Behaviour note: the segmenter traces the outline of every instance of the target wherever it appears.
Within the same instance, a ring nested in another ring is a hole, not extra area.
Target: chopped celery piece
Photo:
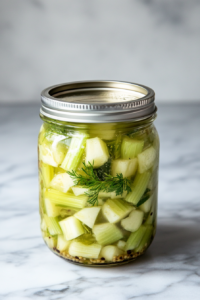
[[[139,245],[146,231],[146,226],[142,225],[136,232],[131,233],[126,243],[125,249],[126,251],[128,250],[132,250],[136,249]]]
[[[109,154],[107,146],[104,141],[103,142],[100,138],[96,137],[96,138],[87,139],[86,144],[86,156],[85,161],[86,165],[92,164],[94,168],[97,168],[103,165],[107,162],[109,158]]]
[[[138,210],[135,210],[131,212],[129,216],[121,221],[121,225],[125,230],[133,232],[137,231],[141,225],[143,220],[144,214],[143,212]]]
[[[145,191],[147,187],[151,174],[150,172],[146,172],[141,174],[139,173],[137,174],[135,178],[132,187],[131,185],[131,190],[132,190],[127,196],[125,199],[126,201],[131,203],[137,206],[138,203]]]
[[[121,159],[115,160],[112,161],[111,172],[112,176],[116,176],[118,174],[122,173],[123,177],[128,177],[132,176],[136,173],[137,169],[138,161],[137,163],[137,158],[133,158],[135,159],[125,160]]]
[[[42,176],[44,187],[48,188],[51,181],[53,177],[54,173],[54,168],[50,165],[46,164],[42,162],[41,165],[41,170]]]
[[[84,229],[81,223],[78,219],[73,216],[71,216],[59,222],[60,227],[62,228],[63,233],[66,240],[71,240],[83,234],[84,233]]]
[[[89,233],[84,233],[84,234],[76,238],[76,241],[80,242],[86,245],[90,245],[96,243],[96,240],[93,234]]]
[[[74,183],[69,174],[65,173],[63,173],[55,175],[50,184],[50,185],[53,189],[58,190],[64,193],[66,193],[70,188],[71,187],[75,184]]]
[[[59,225],[58,220],[57,218],[46,216],[48,215],[44,215],[45,222],[47,226],[49,232],[52,236],[60,234],[62,234],[62,231]]]
[[[69,254],[73,256],[79,256],[87,258],[98,258],[101,250],[102,246],[96,243],[88,245],[82,243],[77,241],[72,241],[69,248]]]
[[[119,256],[119,255],[123,254],[123,251],[116,246],[114,245],[108,245],[104,247],[103,247],[100,253],[100,257],[104,257],[106,261],[112,261],[115,256]]]
[[[146,200],[143,204],[138,207],[138,208],[144,212],[145,213],[149,212],[150,209],[152,205],[152,202],[155,196],[154,195],[153,193],[148,199],[149,200]]]
[[[70,244],[70,241],[67,241],[62,235],[58,235],[57,242],[57,246],[56,248],[60,251],[64,251],[68,249]]]
[[[57,217],[60,213],[60,207],[57,206],[53,203],[47,198],[45,198],[44,201],[45,209],[47,216],[52,217]]]
[[[116,195],[116,193],[114,192],[108,192],[100,191],[98,196],[101,198],[105,198],[118,199],[125,198],[127,194],[127,191],[123,191],[123,194],[121,195]]]
[[[54,135],[54,137],[53,142],[51,147],[54,158],[58,165],[60,165],[61,164],[63,160],[66,155],[68,147],[67,149],[67,147],[63,142],[62,144],[62,140],[66,139],[66,136],[58,135]]]
[[[61,168],[65,169],[67,171],[71,171],[74,170],[75,172],[80,163],[85,147],[86,141],[88,137],[88,135],[84,133],[80,133],[79,135],[76,135],[72,137],[70,145],[67,153],[61,165]]]
[[[87,191],[88,193],[88,190],[90,189],[79,186],[74,186],[73,185],[72,190],[75,196],[84,195]]]
[[[112,140],[116,137],[115,136],[116,131],[111,129],[103,130],[97,130],[91,129],[89,132],[91,137],[93,138],[98,137],[103,140],[110,141],[108,140]]]
[[[41,221],[41,223],[40,227],[42,231],[47,231],[47,227],[44,217]]]
[[[147,188],[144,193],[143,195],[137,204],[137,207],[139,207],[143,204],[149,199],[152,194],[152,191]]]
[[[154,164],[156,157],[156,151],[153,146],[152,146],[141,152],[138,156],[138,167],[139,173],[143,173],[150,169]]]
[[[119,240],[117,243],[117,247],[122,250],[124,250],[126,245],[126,242],[122,240]]]
[[[44,239],[49,248],[51,248],[51,249],[56,247],[57,243],[57,237],[46,236],[45,238],[44,236]]]
[[[158,169],[157,166],[155,170],[154,169],[150,179],[147,187],[151,190],[152,190],[157,186],[158,182]]]
[[[152,225],[154,222],[156,218],[156,212],[157,214],[156,207],[157,202],[156,200],[157,192],[154,192],[151,209],[150,208],[149,214],[145,222],[145,225]]]
[[[83,195],[78,196],[74,196],[74,195],[70,193],[66,193],[66,194],[56,190],[52,189],[49,189],[45,191],[45,198],[48,198],[52,203],[63,206],[78,208],[83,208],[85,205],[87,201],[88,197]]]
[[[142,140],[132,139],[126,136],[127,137],[124,137],[122,142],[121,149],[121,157],[124,159],[130,159],[134,158],[140,153],[141,153],[144,146],[144,141]]]
[[[39,145],[39,160],[41,160],[45,163],[54,167],[57,167],[58,165],[58,164],[55,160],[50,146],[47,144],[41,144],[43,145]]]
[[[112,192],[108,192],[100,191],[98,195],[100,198],[111,198]]]
[[[143,250],[148,247],[151,241],[153,234],[153,226],[147,226],[146,229],[146,231],[139,245],[135,250],[137,252],[139,252]]]
[[[75,214],[74,217],[75,217],[81,221],[89,227],[91,228],[93,227],[97,217],[101,208],[102,207],[87,207],[89,208],[84,208]]]
[[[94,225],[93,230],[93,232],[95,236],[98,243],[102,245],[106,245],[111,244],[117,241],[122,238],[123,238],[123,235],[121,231],[115,224],[108,223],[104,223],[102,224]]]
[[[108,199],[104,204],[102,208],[103,215],[104,215],[107,220],[111,223],[116,223],[118,222],[129,214],[129,213],[135,208],[124,201],[119,199]]]

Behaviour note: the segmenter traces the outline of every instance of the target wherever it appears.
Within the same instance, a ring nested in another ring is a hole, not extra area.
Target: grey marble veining
[[[38,117],[39,107],[29,105],[17,106],[1,106],[0,113],[0,173],[0,300],[25,300],[29,299],[48,300],[62,299],[79,300],[95,300],[159,299],[178,299],[182,300],[191,299],[200,300],[200,196],[200,140],[199,136],[200,122],[200,104],[180,105],[160,105],[156,122],[161,141],[160,175],[158,221],[158,228],[156,237],[150,248],[143,257],[128,265],[108,269],[86,268],[67,263],[49,251],[42,240],[39,227],[37,164],[37,135],[41,122]]]

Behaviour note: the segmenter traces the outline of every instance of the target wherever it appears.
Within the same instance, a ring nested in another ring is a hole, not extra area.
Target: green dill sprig
[[[50,137],[55,134],[59,135],[63,135],[66,136],[67,134],[66,129],[65,127],[54,124],[50,123],[52,124],[48,124],[46,125],[45,138],[48,137]]]
[[[127,191],[127,193],[131,192],[131,188],[130,187],[131,181],[128,179],[123,177],[122,173],[115,175],[117,176],[112,176],[105,173],[104,175],[104,179],[102,182],[96,174],[92,164],[90,162],[88,166],[87,166],[83,162],[84,167],[82,169],[86,176],[79,174],[73,170],[67,172],[70,176],[76,185],[80,185],[84,187],[89,189],[89,191],[84,193],[89,197],[88,201],[91,205],[95,205],[96,202],[98,206],[98,195],[100,191],[107,192],[115,192],[116,196],[121,195],[122,195],[124,191]]]

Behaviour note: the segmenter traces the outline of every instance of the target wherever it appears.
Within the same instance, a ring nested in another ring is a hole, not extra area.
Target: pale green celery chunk
[[[156,151],[153,146],[151,146],[139,154],[138,155],[138,169],[139,173],[143,173],[150,169],[152,166],[153,168],[154,163],[156,159]]]
[[[57,167],[58,165],[59,164],[55,161],[51,147],[51,145],[44,143],[41,145],[39,145],[39,160],[42,160],[43,162],[44,163],[50,165],[54,167]]]
[[[52,217],[57,217],[60,213],[60,207],[57,206],[53,203],[47,198],[45,198],[44,201],[45,209],[47,216]]]
[[[52,187],[52,188],[62,192],[65,193],[74,185],[74,183],[69,174],[65,173],[61,173],[56,175],[55,175],[51,182],[50,183],[50,187]]]
[[[120,194],[121,195],[116,195],[116,193],[114,192],[108,192],[100,191],[98,195],[100,198],[106,198],[117,199],[121,199],[126,197],[127,193],[127,191],[123,191],[122,195]]]
[[[112,176],[116,176],[118,174],[122,173],[123,177],[127,177],[134,176],[137,170],[138,164],[137,158],[133,158],[135,159],[131,159],[125,160],[123,159],[113,160],[111,166],[111,172]]]
[[[68,148],[64,143],[61,142],[65,139],[66,139],[66,136],[65,136],[54,134],[53,137],[53,141],[51,147],[54,158],[58,165],[60,165],[64,159],[64,158],[66,155]]]
[[[75,214],[74,213],[74,217],[75,217],[81,221],[89,227],[91,228],[93,227],[97,217],[101,208],[102,207],[87,207],[89,208],[84,208]]]
[[[70,145],[67,153],[61,165],[61,168],[65,169],[67,171],[71,171],[74,170],[75,172],[80,163],[85,147],[87,138],[88,138],[88,134],[85,133],[81,133],[72,137]]]
[[[129,213],[135,208],[124,201],[119,199],[108,199],[104,204],[102,208],[103,215],[104,215],[107,220],[111,223],[116,223],[118,222],[129,214]]]
[[[148,188],[151,190],[152,190],[157,186],[158,182],[158,167],[156,167],[153,171],[147,187]]]
[[[56,190],[52,189],[49,189],[45,191],[45,198],[47,198],[53,203],[57,205],[65,206],[68,207],[83,208],[85,205],[87,201],[88,197],[83,195],[77,196],[71,193],[66,193],[66,194]]]
[[[93,138],[98,137],[103,140],[110,141],[108,140],[112,140],[116,137],[115,136],[116,131],[112,129],[102,130],[97,130],[91,129],[89,132],[91,137]]]
[[[89,190],[90,189],[79,186],[74,186],[73,185],[72,190],[75,196],[83,195],[89,191]]]
[[[125,251],[129,250],[133,250],[137,248],[139,245],[146,231],[146,226],[142,225],[136,232],[131,233],[126,243],[125,250]]]
[[[121,231],[115,224],[108,223],[104,223],[102,224],[94,225],[93,230],[93,232],[95,236],[98,243],[102,245],[106,245],[111,244],[117,241],[122,238],[123,238],[123,235]]]
[[[143,250],[148,247],[151,241],[153,234],[153,226],[146,226],[146,231],[139,245],[135,250],[137,252],[139,252]]]
[[[57,236],[54,237],[50,236],[46,236],[45,235],[44,240],[48,246],[48,247],[52,249],[56,247],[57,243]]]
[[[122,240],[119,240],[116,245],[117,245],[118,248],[122,250],[124,250],[126,245],[126,242]]]
[[[48,230],[50,234],[50,235],[54,236],[55,235],[62,234],[62,231],[59,225],[58,220],[55,216],[55,219],[54,217],[50,217],[46,215],[44,215],[45,222],[47,226]]]
[[[86,165],[92,164],[94,168],[97,168],[102,166],[103,165],[108,161],[109,157],[109,152],[107,146],[104,141],[97,137],[94,137],[96,138],[87,139],[86,144],[86,156],[85,161]]]
[[[84,234],[84,229],[81,223],[78,219],[73,216],[71,216],[59,222],[60,227],[62,228],[63,234],[66,240],[71,240],[83,234]]]
[[[156,219],[157,209],[157,191],[154,192],[154,197],[152,203],[151,210],[150,208],[149,214],[145,222],[145,225],[153,225]]]
[[[137,231],[141,225],[143,221],[144,213],[141,211],[139,210],[135,210],[131,212],[129,216],[121,221],[121,225],[125,230],[133,232]]]
[[[100,198],[111,198],[112,192],[108,192],[100,191],[98,195]]]
[[[65,236],[59,235],[58,234],[57,242],[57,246],[56,248],[60,251],[64,251],[68,249],[70,244],[70,241],[68,241],[63,237]]]
[[[153,200],[154,202],[155,194],[155,190],[154,193],[150,196],[148,200],[146,200],[143,204],[138,207],[139,209],[145,213],[148,213],[149,212],[152,205]]]
[[[46,163],[41,162],[41,171],[43,182],[44,187],[48,188],[52,179],[53,179],[54,173],[54,167],[53,167],[50,165],[44,164]]]
[[[41,223],[40,227],[42,231],[47,231],[47,227],[44,217],[41,221]]]
[[[131,187],[131,191],[132,190],[127,196],[125,199],[128,202],[132,203],[133,205],[137,205],[137,204],[144,193],[147,187],[151,174],[150,172],[146,172],[141,174],[139,173],[138,172]]]
[[[123,254],[123,251],[116,246],[114,245],[108,245],[104,247],[103,247],[100,253],[100,257],[104,257],[106,261],[112,261],[115,256],[118,256]]]
[[[72,241],[69,247],[69,254],[73,256],[79,256],[87,258],[93,258],[95,259],[99,257],[99,254],[101,250],[102,246],[96,243],[88,245],[82,243],[77,241]]]
[[[140,153],[141,153],[144,146],[144,140],[142,140],[132,139],[126,136],[127,137],[124,137],[122,142],[121,149],[121,157],[124,159],[130,159],[134,158]]]

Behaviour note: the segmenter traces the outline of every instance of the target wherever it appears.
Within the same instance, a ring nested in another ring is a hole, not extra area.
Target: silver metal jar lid
[[[63,121],[67,121],[79,123],[98,123],[119,122],[139,120],[148,118],[155,114],[157,109],[154,102],[155,94],[153,90],[143,85],[133,83],[117,81],[84,81],[80,82],[76,82],[68,83],[52,86],[42,91],[41,96],[41,101],[42,105],[40,110],[41,114],[49,118]]]

